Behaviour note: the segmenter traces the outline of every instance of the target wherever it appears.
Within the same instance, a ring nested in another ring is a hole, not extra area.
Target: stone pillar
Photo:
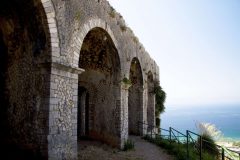
[[[121,96],[120,96],[121,98],[120,103],[121,107],[119,108],[121,108],[120,115],[121,113],[120,118],[121,118],[120,121],[121,125],[120,136],[121,140],[120,147],[122,150],[124,146],[124,142],[128,139],[128,126],[129,128],[128,123],[128,90],[131,85],[127,84],[121,83]]]
[[[153,121],[152,122],[154,126],[156,126],[156,122],[155,109],[155,105],[156,103],[155,98],[155,94],[152,95],[152,100],[151,98],[152,102],[151,104],[153,109],[152,112],[152,117],[153,115],[152,119]]]
[[[148,128],[148,132],[152,132],[150,131],[154,128],[151,126],[155,126],[155,94],[153,92],[149,92],[148,90],[147,108],[147,122],[149,126]]]
[[[142,100],[141,98],[142,104],[142,108],[140,110],[141,113],[139,114],[141,115],[139,121],[143,123],[144,124],[140,124],[139,127],[140,128],[139,133],[141,136],[146,134],[147,132],[146,123],[147,125],[147,114],[146,110],[147,106],[147,90],[144,84],[142,91],[141,89]]]
[[[48,158],[56,160],[67,159],[77,159],[77,114],[78,110],[77,106],[78,92],[78,75],[84,71],[78,68],[73,68],[52,62],[51,67],[50,97],[49,116],[49,122],[48,145]]]
[[[148,80],[148,100],[149,98],[148,103],[148,115],[149,113],[148,117],[149,115],[148,123],[149,123],[151,124],[149,125],[156,126],[156,122],[155,109],[155,93],[154,89],[155,87],[154,82],[151,78],[151,76]]]

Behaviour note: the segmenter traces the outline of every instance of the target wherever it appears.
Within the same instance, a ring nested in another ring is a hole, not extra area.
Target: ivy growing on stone
[[[112,6],[111,9],[109,13],[109,15],[111,18],[115,18],[116,14],[116,12],[114,8]]]
[[[128,28],[124,25],[120,25],[120,28],[122,32],[125,32],[127,29]]]
[[[160,114],[164,112],[165,110],[165,108],[164,103],[166,98],[166,94],[164,90],[163,90],[161,86],[156,86],[155,88],[154,86],[155,100],[156,98],[155,110],[155,114],[158,118],[159,114]]]
[[[127,79],[129,78],[124,77],[122,81],[124,83],[128,85],[131,85],[132,84],[131,80]]]
[[[135,145],[133,141],[128,139],[129,140],[127,140],[124,142],[124,146],[123,151],[133,150]]]

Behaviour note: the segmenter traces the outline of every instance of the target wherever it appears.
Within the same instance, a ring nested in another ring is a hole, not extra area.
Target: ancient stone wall
[[[50,97],[49,119],[49,123],[48,146],[48,153],[49,159],[56,159],[61,157],[63,159],[74,159],[77,155],[77,110],[78,88],[77,81],[78,75],[67,71],[63,68],[59,66],[53,66],[51,74],[51,88],[50,92],[51,98]]]
[[[0,14],[1,56],[0,60],[1,66],[0,71],[2,86],[1,91],[1,129],[2,139],[7,142],[2,142],[4,143],[17,145],[20,147],[26,148],[37,151],[47,151],[47,137],[46,139],[48,124],[47,108],[45,98],[49,93],[49,75],[42,72],[41,65],[38,65],[51,57],[50,52],[50,44],[47,20],[41,1],[36,0],[32,1],[28,0],[24,0],[20,2],[15,0],[9,1],[1,1]]]
[[[129,135],[129,127],[140,121],[153,124],[155,119],[154,110],[154,94],[150,93],[153,83],[158,82],[159,76],[159,70],[157,64],[151,58],[130,28],[126,26],[122,16],[115,11],[106,0],[40,0],[24,0],[21,5],[17,0],[11,0],[9,4],[4,0],[1,4],[0,31],[1,57],[1,83],[0,89],[4,90],[0,96],[2,103],[7,107],[0,112],[4,114],[2,122],[6,119],[9,123],[8,127],[12,127],[12,133],[19,137],[25,134],[24,138],[15,138],[23,141],[18,144],[30,144],[39,147],[42,154],[47,155],[49,159],[76,159],[77,155],[78,137],[81,133],[81,124],[88,128],[88,136],[118,147],[122,148]],[[137,80],[142,83],[136,83],[131,68],[133,61],[138,63]],[[84,88],[89,97],[84,99],[86,103],[81,103],[79,88]],[[132,86],[126,84],[121,81],[125,78],[132,80]],[[149,80],[148,72],[152,73],[151,84]],[[23,11],[19,15],[18,11]]]
[[[148,97],[147,104],[147,109],[143,112],[148,114],[147,115],[146,114],[147,124],[151,125],[150,127],[149,125],[148,131],[150,132],[152,130],[152,126],[156,126],[155,125],[155,116],[152,115],[155,115],[155,97],[154,88],[155,82],[154,84],[153,76],[151,72],[148,73],[147,90],[147,99]]]

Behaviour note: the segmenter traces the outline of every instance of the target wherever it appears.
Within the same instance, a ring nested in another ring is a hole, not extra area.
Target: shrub
[[[138,43],[139,41],[137,37],[135,36],[133,37],[132,38],[134,42],[134,43]]]
[[[133,141],[128,139],[128,140],[124,142],[124,150],[123,148],[124,151],[133,150],[135,146],[134,142]]]
[[[208,123],[196,123],[196,126],[200,135],[209,135],[213,140],[217,140],[222,138],[223,136],[222,132],[218,129],[217,128],[214,124]]]
[[[201,135],[202,139],[202,148],[205,153],[209,156],[207,157],[212,157],[217,158],[218,154],[219,156],[219,151],[217,146],[215,142],[215,140],[219,139],[223,136],[222,135],[221,131],[217,129],[215,125],[208,123],[198,123],[196,124],[199,134]],[[200,143],[200,139],[198,137],[198,143]]]
[[[202,136],[202,147],[203,151],[208,153],[208,154],[213,156],[216,157],[219,155],[219,152],[216,144],[214,140],[210,135],[204,134],[200,136]]]
[[[157,117],[156,120],[156,126],[159,127],[160,127],[160,118]]]
[[[120,28],[122,32],[125,32],[127,29],[128,28],[124,25],[120,25]]]
[[[154,89],[155,96],[156,100],[155,108],[156,110],[155,112],[156,116],[160,116],[158,115],[162,113],[166,110],[165,109],[164,103],[166,98],[166,94],[162,88],[160,87],[162,86],[156,86]]]
[[[122,81],[124,83],[129,85],[133,84],[130,82],[132,81],[127,78],[125,76]]]
[[[112,6],[111,9],[109,13],[109,15],[111,18],[115,18],[116,14],[116,12],[114,8]]]
[[[194,147],[190,147],[189,150],[189,157],[187,158],[187,149],[186,143],[179,143],[175,141],[170,141],[167,139],[162,138],[161,136],[157,136],[154,138],[152,138],[148,135],[147,135],[142,138],[150,142],[155,144],[160,147],[164,149],[169,153],[167,154],[173,155],[176,159],[177,160],[184,160],[188,159],[191,160],[195,160],[199,159],[199,154],[196,154],[196,151]],[[203,156],[203,160],[212,160],[216,159],[216,156],[210,155],[210,154],[205,152],[202,156]]]

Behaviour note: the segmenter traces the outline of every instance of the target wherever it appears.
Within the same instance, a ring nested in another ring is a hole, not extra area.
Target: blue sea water
[[[225,138],[230,138],[236,140],[240,140],[240,105],[216,105],[212,106],[190,106],[186,107],[182,106],[166,106],[166,110],[165,111],[161,116],[161,127],[166,129],[170,127],[170,126],[184,133],[185,133],[187,129],[192,131],[197,132],[196,123],[199,122],[211,123],[215,125],[223,134]]]

